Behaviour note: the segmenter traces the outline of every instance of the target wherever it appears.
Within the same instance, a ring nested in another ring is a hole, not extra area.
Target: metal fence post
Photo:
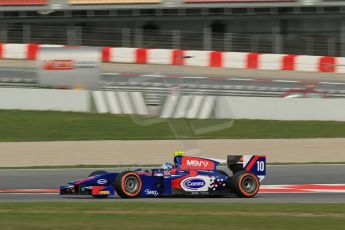
[[[25,43],[30,43],[31,41],[31,25],[23,25],[23,37],[22,42]]]
[[[343,20],[341,21],[340,34],[340,55],[341,57],[345,57],[345,20]]]
[[[233,51],[232,42],[233,34],[231,33],[225,33],[224,38],[224,50],[227,51]]]
[[[67,40],[67,45],[72,45],[73,43],[73,39],[74,41],[73,36],[73,30],[72,26],[68,26],[67,31],[65,32],[67,32],[66,36]]]
[[[280,27],[276,26],[272,28],[272,32],[273,46],[273,53],[277,53],[276,54],[282,53],[282,39],[280,33]]]
[[[130,29],[128,28],[123,28],[122,31],[122,42],[121,40],[122,47],[130,47]]]
[[[313,49],[313,45],[314,39],[311,37],[307,37],[306,40],[305,48],[306,48],[305,52],[307,52],[304,54],[309,55],[314,55]]]
[[[254,35],[256,36],[252,36],[250,39],[250,52],[257,52],[258,50],[258,36],[261,36],[259,35]]]
[[[7,24],[1,24],[0,27],[0,41],[4,43],[7,43],[8,41],[8,29]]]
[[[177,49],[181,49],[181,31],[179,30],[173,30],[172,33],[172,45],[173,47],[171,48]]]
[[[73,26],[68,26],[67,31],[67,44],[70,45],[82,45],[81,43],[82,39],[81,34],[81,27]]]
[[[143,47],[143,34],[141,29],[136,29],[135,32],[135,47],[139,48]]]
[[[206,50],[210,50],[212,49],[211,44],[212,40],[212,36],[210,27],[204,27],[203,34],[203,49]]]
[[[76,26],[75,29],[76,33],[75,31],[76,35],[76,40],[75,38],[76,44],[74,45],[82,45],[82,27],[78,26]]]
[[[327,55],[330,56],[336,56],[336,39],[333,37],[329,38],[328,37],[327,44],[327,51],[328,49]]]

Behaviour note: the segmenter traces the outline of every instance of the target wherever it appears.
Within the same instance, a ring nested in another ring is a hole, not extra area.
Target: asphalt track
[[[18,193],[14,192],[8,193],[1,192],[5,190],[22,189],[55,189],[69,181],[87,176],[93,169],[4,169],[0,170],[0,201],[24,201],[28,202],[35,201],[54,201],[69,202],[73,201],[90,202],[110,202],[116,200],[116,202],[122,202],[123,200],[116,198],[112,198],[101,200],[83,196],[67,196],[61,197],[54,193]],[[308,184],[341,184],[344,188],[345,180],[345,165],[319,165],[286,165],[268,166],[267,171],[268,175],[263,183],[263,187],[268,187],[277,185],[304,186],[308,186]],[[336,191],[304,192],[292,190],[287,192],[264,192],[260,193],[253,199],[239,199],[234,197],[226,198],[167,198],[139,199],[131,200],[131,202],[193,202],[259,202],[263,203],[268,202],[327,203],[345,203],[345,196],[344,189]],[[106,169],[109,171],[121,171],[122,169],[118,168],[116,169]]]

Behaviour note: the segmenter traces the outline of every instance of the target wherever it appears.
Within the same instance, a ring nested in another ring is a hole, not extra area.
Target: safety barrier
[[[139,92],[128,92],[106,91],[69,90],[53,89],[35,89],[13,88],[2,88],[0,91],[0,98],[6,98],[6,100],[0,100],[0,109],[34,110],[49,111],[61,111],[84,112],[110,113],[115,114],[128,114],[147,115],[148,111],[144,101],[143,93]]]
[[[91,110],[89,95],[88,91],[80,90],[67,90],[45,89],[38,89],[16,88],[1,88],[0,93],[0,98],[3,98],[0,101],[0,109],[28,110],[55,111],[61,111],[84,112],[90,112]]]
[[[0,97],[7,99],[0,101],[0,109],[35,110],[69,111],[76,112],[89,112],[119,114],[144,115],[156,116],[162,118],[217,119],[254,119],[277,120],[322,120],[345,121],[345,99],[334,99],[302,98],[294,99],[259,97],[206,96],[204,95],[181,95],[173,94],[167,97],[161,108],[154,108],[159,113],[155,114],[149,113],[143,94],[139,92],[108,91],[67,90],[45,89],[2,88],[0,91]]]
[[[236,68],[252,69],[271,70],[284,70],[305,71],[320,72],[345,73],[345,57],[317,56],[298,55],[282,54],[266,54],[256,53],[234,52],[206,51],[183,50],[163,49],[129,48],[123,47],[102,47],[102,61],[112,63],[154,64],[171,65],[213,67]],[[16,44],[0,44],[0,57],[4,59],[17,59],[36,60],[39,48],[44,46],[59,47],[67,47],[60,45]]]
[[[175,95],[171,95],[167,97],[164,105],[160,115],[161,118],[178,118],[199,119],[203,119],[212,118],[211,116],[215,106],[216,98],[215,96],[193,96],[185,95],[180,97]]]
[[[148,110],[145,103],[142,93],[138,92],[126,92],[104,91],[92,91],[92,97],[96,108],[96,112],[100,113],[123,114],[129,114],[148,115]]]
[[[291,99],[283,98],[257,97],[253,98],[249,97],[219,97],[218,99],[215,113],[217,118],[253,119],[276,120],[304,120],[327,121],[345,121],[345,109],[343,105],[345,103],[345,99],[300,98]]]
[[[342,105],[345,103],[345,99],[313,99],[307,98],[289,99],[281,98],[259,97],[250,97],[212,96],[202,96],[198,95],[192,96],[185,96],[171,95],[166,100],[160,115],[161,118],[182,118],[205,119],[252,119],[275,120],[322,120],[345,121],[345,109]]]

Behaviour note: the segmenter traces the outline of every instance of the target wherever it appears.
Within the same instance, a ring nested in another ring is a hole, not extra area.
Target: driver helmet
[[[180,156],[182,156],[186,153],[183,151],[177,151],[173,153],[174,158],[175,157]]]
[[[167,162],[168,163],[164,163],[162,166],[162,169],[166,170],[170,170],[174,167],[173,166],[172,164]]]
[[[173,153],[174,159],[175,167],[179,168],[180,167],[183,155],[185,154],[184,151],[177,151]]]

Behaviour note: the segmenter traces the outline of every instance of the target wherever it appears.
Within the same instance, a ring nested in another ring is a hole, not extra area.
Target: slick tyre
[[[118,195],[122,198],[135,198],[139,196],[142,188],[142,181],[140,177],[137,173],[130,171],[125,171],[118,175],[115,180],[115,190]]]
[[[239,197],[245,198],[249,198],[255,196],[259,190],[260,184],[259,180],[256,175],[250,172],[242,170],[243,171],[236,172],[231,179],[230,185],[231,189],[231,191],[237,195]]]
[[[105,174],[108,173],[108,172],[100,170],[96,171],[94,171],[90,174],[89,174],[88,178],[89,177]]]

